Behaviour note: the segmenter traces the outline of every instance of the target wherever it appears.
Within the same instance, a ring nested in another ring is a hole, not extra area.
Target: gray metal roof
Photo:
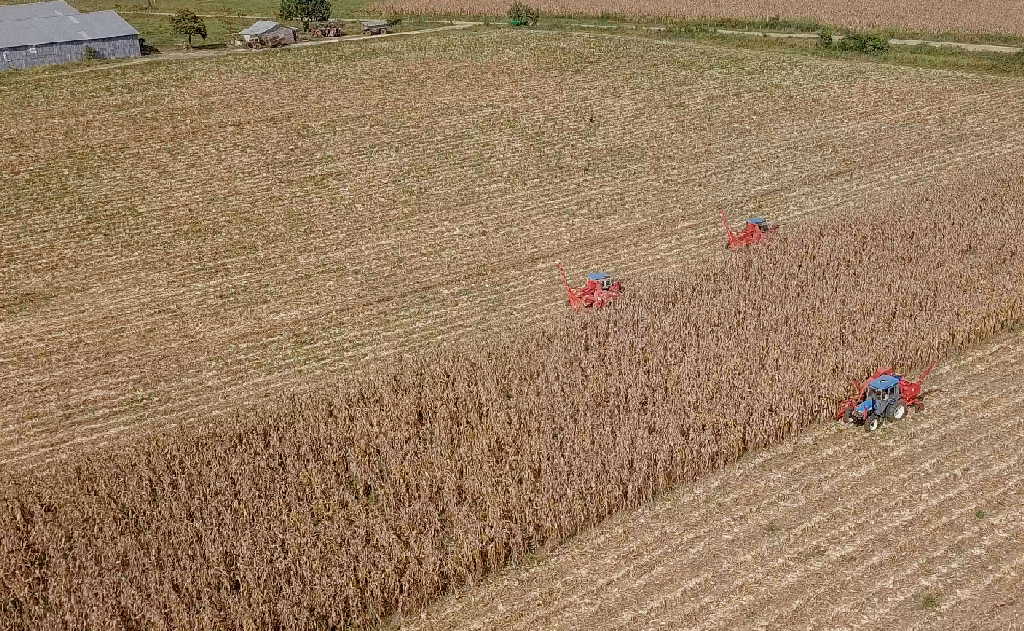
[[[240,32],[240,34],[247,35],[259,35],[267,32],[280,25],[274,21],[264,21],[258,21]]]
[[[77,41],[138,35],[138,31],[129,24],[114,11],[110,10],[83,14],[0,22],[0,49],[5,48],[40,45],[56,42]]]
[[[55,0],[51,1],[26,4],[0,5],[0,21],[12,21],[45,17],[53,17],[61,15],[72,15],[79,14],[79,11],[62,0]]]

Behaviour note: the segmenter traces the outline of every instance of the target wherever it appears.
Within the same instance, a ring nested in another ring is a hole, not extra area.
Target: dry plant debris
[[[494,334],[512,323],[546,322],[565,310],[553,263],[560,258],[574,274],[605,267],[632,281],[656,272],[689,277],[692,259],[722,252],[717,210],[770,217],[791,225],[818,215],[841,214],[856,224],[867,207],[916,182],[941,180],[978,161],[1024,150],[1024,87],[1016,81],[656,42],[531,33],[488,32],[455,34],[177,65],[163,64],[31,82],[29,88],[0,91],[0,108],[19,114],[0,120],[0,170],[6,177],[0,191],[0,364],[3,368],[0,407],[0,468],[45,467],[64,457],[183,423],[221,423],[238,406],[387,361],[405,352]]]
[[[1024,336],[1018,331],[942,364],[934,376],[927,411],[872,437],[831,425],[810,430],[690,484],[683,484],[642,508],[618,515],[548,553],[541,562],[512,568],[475,587],[466,589],[401,622],[402,631],[536,630],[546,631],[663,629],[716,630],[861,628],[990,630],[1015,628],[1024,622],[1024,485],[1023,418],[1018,411],[1024,403]],[[983,520],[975,516],[980,505],[988,509]]]
[[[436,595],[543,547],[554,544],[619,510],[636,507],[670,486],[709,473],[752,449],[773,445],[829,415],[851,380],[881,365],[916,368],[1024,324],[1024,237],[1016,228],[1024,219],[1024,177],[1015,158],[990,162],[957,178],[922,184],[848,218],[838,217],[790,226],[771,246],[691,266],[686,276],[634,281],[629,301],[586,317],[570,317],[547,329],[511,327],[488,343],[406,358],[325,390],[280,397],[238,414],[210,430],[183,429],[116,453],[94,454],[60,466],[48,475],[4,478],[0,486],[0,583],[9,587],[7,623],[35,628],[105,628],[132,621],[145,627],[326,629],[384,621],[395,612],[415,612]]]

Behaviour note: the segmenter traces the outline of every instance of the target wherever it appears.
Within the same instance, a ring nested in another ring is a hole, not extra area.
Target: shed
[[[86,48],[91,49],[98,58],[120,58],[137,57],[141,55],[138,31],[124,20],[114,11],[102,11],[90,13],[52,13],[63,9],[65,2],[43,2],[35,5],[11,5],[2,9],[19,9],[15,11],[0,11],[0,70],[19,69],[80,61],[86,57]],[[39,11],[50,12],[48,17],[30,16]]]
[[[26,4],[0,5],[0,21],[13,21],[46,17],[54,17],[64,15],[78,15],[79,11],[62,0],[52,0],[54,1],[41,2]]]
[[[374,35],[389,33],[391,32],[391,23],[384,20],[360,20],[363,33]]]
[[[268,21],[262,20],[243,30],[239,34],[244,42],[251,42],[254,40],[260,40],[265,42],[276,40],[283,44],[292,44],[298,42],[297,29],[283,25],[273,21]]]

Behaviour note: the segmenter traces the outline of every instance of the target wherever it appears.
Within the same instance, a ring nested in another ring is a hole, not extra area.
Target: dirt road
[[[1024,396],[1024,335],[991,344],[937,370],[928,409],[873,436],[858,428],[825,427],[771,450],[754,455],[701,482],[682,487],[649,508],[617,517],[529,567],[511,570],[486,584],[446,600],[401,628],[418,631],[448,629],[556,630],[665,629],[971,629],[991,631],[1024,628],[1024,419],[1019,412]]]

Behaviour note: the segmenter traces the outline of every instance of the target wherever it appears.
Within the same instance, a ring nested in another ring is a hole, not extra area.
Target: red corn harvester
[[[730,229],[728,220],[724,211],[721,211],[722,220],[727,236],[727,249],[736,250],[765,241],[779,229],[778,225],[769,224],[765,219],[758,217],[747,219],[743,231],[735,232]]]
[[[881,428],[887,419],[900,420],[906,416],[908,408],[920,409],[923,405],[922,398],[922,385],[936,364],[932,364],[921,375],[917,381],[912,381],[896,373],[890,368],[878,370],[862,383],[853,383],[856,394],[841,403],[836,417],[850,423],[862,423],[867,431],[875,431]]]
[[[557,267],[560,272],[563,284],[567,292],[568,298],[568,305],[575,310],[588,307],[599,308],[606,306],[622,295],[623,289],[621,282],[602,272],[593,272],[588,274],[586,284],[582,287],[574,289],[568,283],[566,273],[562,264],[558,262]]]

